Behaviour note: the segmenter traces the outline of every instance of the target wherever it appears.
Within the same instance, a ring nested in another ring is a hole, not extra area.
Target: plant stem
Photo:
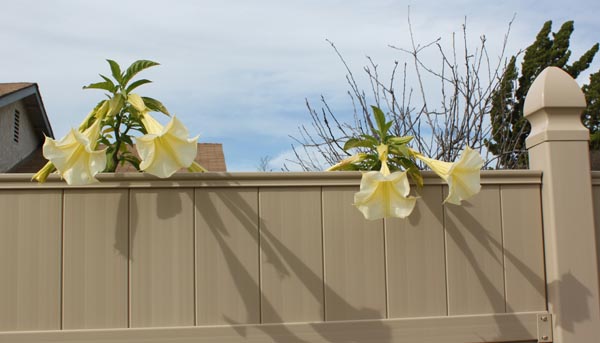
[[[118,152],[120,148],[121,142],[119,131],[122,120],[122,116],[123,114],[121,110],[117,115],[117,121],[114,127],[115,139],[115,145],[114,150],[111,157],[111,161],[112,163],[108,166],[106,171],[109,172],[115,172],[116,168],[117,168],[119,159],[118,158]]]

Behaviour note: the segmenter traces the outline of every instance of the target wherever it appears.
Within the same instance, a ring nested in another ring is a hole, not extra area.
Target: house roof
[[[198,149],[197,156],[195,160],[197,162],[209,171],[220,171],[224,172],[227,171],[226,166],[222,144],[218,143],[198,143]]]
[[[196,156],[195,161],[209,171],[226,171],[226,167],[222,145],[219,143],[198,143],[197,155]],[[126,164],[124,165],[119,165],[116,171],[117,173],[130,172],[138,172],[131,164]],[[134,145],[132,153],[139,157]],[[177,172],[187,172],[187,169],[183,168]]]
[[[29,114],[29,118],[32,123],[33,127],[41,142],[44,140],[44,135],[54,138],[54,135],[49,121],[43,103],[37,84],[35,83],[17,82],[19,83],[0,83],[0,107],[3,107],[17,101],[22,100]]]
[[[0,83],[0,98],[11,93],[18,91],[31,86],[35,84],[33,83],[19,82],[21,83]]]
[[[44,140],[44,135],[55,138],[51,127],[36,83],[18,82],[20,83],[0,83],[0,107],[22,100],[30,115],[30,119],[36,132],[40,138],[40,147],[8,171],[10,173],[34,173],[44,166],[47,161],[43,156],[41,144]],[[226,167],[222,145],[218,143],[199,143],[197,155],[194,160],[210,171],[226,171]],[[136,172],[135,168],[128,164],[127,165],[118,167],[116,172]],[[179,172],[184,172],[187,170],[183,169]],[[134,147],[134,153],[137,154]]]
[[[198,143],[198,151],[195,160],[197,162],[209,171],[226,171],[226,166],[222,146],[222,144],[214,143]],[[35,173],[45,165],[47,161],[42,154],[42,148],[40,147],[29,156],[10,170],[7,172],[12,173]],[[116,173],[136,172],[135,168],[127,163],[126,165],[117,167]],[[182,169],[178,172],[186,172],[186,169]]]

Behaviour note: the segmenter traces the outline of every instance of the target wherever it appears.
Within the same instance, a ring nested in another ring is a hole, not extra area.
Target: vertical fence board
[[[145,190],[131,190],[130,244],[131,254],[131,327],[164,326],[185,326],[194,325],[194,247],[193,232],[194,228],[193,189],[149,189]]]
[[[545,281],[543,239],[540,196],[540,189],[538,185],[502,185],[501,190],[501,201],[504,245],[504,257],[506,288],[506,304],[507,312],[521,312],[546,310],[546,304]]]
[[[321,191],[319,187],[285,187],[279,188],[260,189],[259,194],[261,265],[261,301],[262,323],[310,321],[318,321],[323,320],[322,240],[321,203]]]
[[[197,325],[222,324],[255,324],[260,322],[259,260],[258,237],[258,194],[256,188],[246,189],[195,189],[196,217],[196,274],[197,282],[196,296]]]
[[[61,327],[61,289],[62,209],[62,190],[1,190],[0,196],[0,331],[55,330]]]
[[[411,215],[405,219],[386,219],[386,231],[389,309],[389,318],[436,316],[447,315],[446,282],[445,267],[443,209],[442,186],[433,185],[424,187],[420,193],[421,197]]]
[[[592,189],[593,203],[594,207],[595,225],[596,244],[597,258],[597,262],[600,269],[600,185],[594,185],[593,183]]]
[[[502,240],[499,186],[493,185],[483,186],[480,193],[467,201],[463,201],[461,206],[445,204],[446,245],[448,285],[448,311],[450,315],[490,313],[505,313],[504,281],[502,247]]]
[[[129,201],[127,190],[65,190],[64,229],[64,290],[63,329],[103,328],[128,327],[128,264],[129,250],[128,233]]]
[[[326,320],[348,320],[386,318],[386,299],[383,220],[369,221],[363,218],[362,214],[352,205],[354,194],[359,190],[355,187],[324,187],[323,192],[323,216],[324,238]]]

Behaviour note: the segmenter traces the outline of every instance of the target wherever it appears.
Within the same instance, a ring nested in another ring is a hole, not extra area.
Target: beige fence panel
[[[241,188],[210,188],[208,189],[196,189],[195,194],[196,240],[196,295],[197,325],[220,324],[249,324],[260,323],[259,259],[258,214],[258,192],[256,188],[245,189]]]
[[[93,192],[86,190],[70,190],[65,190],[64,242],[63,329],[110,328],[128,327],[128,304],[129,222],[129,190],[97,190]]]
[[[165,181],[154,183],[133,175],[78,190],[52,180],[42,187],[27,183],[9,183],[7,187],[36,188],[27,190],[3,189],[3,210],[10,214],[9,224],[28,228],[19,231],[2,227],[3,254],[18,254],[13,247],[23,243],[14,234],[25,234],[28,241],[40,235],[39,221],[55,221],[54,239],[33,243],[35,250],[55,249],[54,270],[45,267],[53,258],[28,260],[26,277],[35,282],[41,271],[55,277],[56,326],[36,335],[23,330],[41,330],[33,325],[26,329],[15,326],[0,330],[0,342],[51,340],[74,340],[104,342],[124,340],[245,342],[278,341],[343,342],[348,340],[394,342],[433,342],[443,337],[444,342],[499,341],[524,341],[536,339],[540,314],[544,314],[543,273],[540,225],[540,172],[482,173],[483,192],[463,206],[443,205],[444,186],[426,173],[426,185],[413,215],[405,220],[366,221],[352,205],[361,175],[330,180],[329,174],[256,176],[250,175],[198,175],[196,180],[176,177],[169,188]],[[20,211],[19,198],[28,209],[43,202],[54,204],[38,217]],[[14,264],[1,264],[3,273],[14,278],[17,269]],[[2,283],[3,294],[19,294],[13,283]],[[12,318],[24,307],[14,306],[1,313]],[[64,250],[62,254],[61,220],[64,228]],[[61,292],[64,320],[61,332]],[[135,329],[117,330],[128,324]],[[461,311],[470,316],[456,316]]]
[[[61,328],[61,253],[62,190],[0,190],[0,331],[56,330]]]
[[[281,188],[261,188],[259,193],[261,267],[261,301],[262,323],[271,323],[309,321],[320,321],[324,320],[323,305],[323,276],[322,246],[321,191],[320,187],[283,187]]]
[[[536,185],[501,185],[501,199],[503,234],[504,262],[506,286],[506,312],[537,311],[546,310],[546,300],[543,252],[543,235],[542,230],[540,188]]]
[[[350,320],[386,318],[385,251],[383,220],[368,221],[364,219],[361,213],[352,205],[354,201],[354,194],[358,191],[358,187],[323,187],[323,219],[324,241],[323,245],[325,280],[325,317],[326,321],[339,320]]]
[[[499,186],[490,185],[483,187],[479,194],[459,206],[449,204],[445,206],[446,244],[447,267],[448,273],[448,311],[450,315],[493,313],[500,313],[505,312],[503,260]]]
[[[386,219],[386,242],[389,309],[389,318],[437,316],[447,316],[445,245],[444,230],[442,186],[438,185],[430,185],[423,188],[420,193],[420,198],[411,216],[406,219]]]
[[[193,189],[151,189],[149,190],[131,190],[130,234],[131,264],[131,317],[130,322],[132,327],[163,326],[189,326],[195,324],[194,297],[194,226]]]

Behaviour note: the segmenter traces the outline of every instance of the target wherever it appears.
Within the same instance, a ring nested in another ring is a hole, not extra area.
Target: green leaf
[[[379,130],[379,132],[382,138],[386,136],[387,130],[384,130],[386,124],[385,119],[385,115],[381,109],[380,109],[376,106],[371,106],[373,111],[374,116]]]
[[[399,157],[408,157],[410,156],[410,152],[407,146],[405,145],[389,145],[389,153]]]
[[[139,165],[141,161],[140,160],[140,159],[133,155],[129,154],[126,155],[121,157],[122,161],[126,161],[135,167],[138,171],[140,170]]]
[[[359,164],[357,170],[375,171],[380,170],[381,166],[381,162],[378,157],[377,154],[368,154],[366,158],[361,162],[363,163]]]
[[[143,100],[147,108],[148,108],[153,111],[157,112],[161,112],[168,116],[170,116],[169,112],[163,104],[159,101],[155,99],[148,97],[142,97]]]
[[[121,82],[123,85],[127,85],[127,84],[136,74],[145,69],[155,66],[159,65],[159,63],[147,60],[140,60],[133,62],[127,69],[125,73]]]
[[[125,134],[120,137],[122,141],[132,146],[133,146],[133,142],[130,135]]]
[[[403,145],[408,143],[415,137],[411,136],[404,136],[400,137],[394,136],[388,138],[388,143],[394,145]]]
[[[117,62],[116,62],[113,60],[107,59],[108,64],[109,63],[111,70],[113,76],[117,82],[123,86],[121,83],[122,81],[122,75],[120,67]]]
[[[377,140],[373,137],[372,136],[364,135],[362,139],[360,138],[352,138],[348,139],[344,145],[343,149],[346,151],[353,148],[363,147],[366,148],[370,148],[374,149],[377,144],[378,144]]]
[[[408,176],[414,181],[418,188],[422,188],[424,184],[424,181],[421,172],[416,167],[414,168],[409,168],[407,171]]]
[[[83,86],[83,89],[99,89],[108,91],[112,93],[113,92],[114,92],[115,87],[113,83],[105,81],[106,82],[103,82],[93,83],[86,86]]]
[[[111,143],[110,142],[108,139],[108,138],[103,135],[101,135],[98,141],[102,144],[106,146],[110,146]]]
[[[394,159],[394,161],[406,169],[408,175],[411,179],[419,188],[423,188],[423,178],[421,172],[418,167],[414,162],[414,161],[409,158],[403,157],[399,157]]]
[[[409,157],[413,156],[413,155],[407,145],[404,144],[397,147],[403,156],[408,158]]]
[[[401,165],[406,169],[412,168],[413,167],[417,167],[415,163],[409,158],[399,156],[393,160],[395,160],[395,161]]]
[[[107,113],[109,117],[110,117],[114,116],[120,112],[124,104],[124,99],[121,93],[119,93],[109,100],[109,107]]]
[[[387,122],[386,122],[384,126],[384,135],[382,136],[387,137],[387,131],[388,133],[390,129],[393,124],[393,122],[391,121]]]
[[[144,84],[151,83],[152,81],[145,79],[141,79],[139,80],[138,80],[129,85],[126,89],[126,93],[129,93],[136,88]]]
[[[341,166],[336,170],[340,171],[354,171],[359,170],[359,166],[350,163],[350,164],[345,165]]]
[[[112,85],[112,89],[111,92],[114,93],[117,89],[117,87],[112,80],[104,75],[100,74],[99,74],[104,80]]]

